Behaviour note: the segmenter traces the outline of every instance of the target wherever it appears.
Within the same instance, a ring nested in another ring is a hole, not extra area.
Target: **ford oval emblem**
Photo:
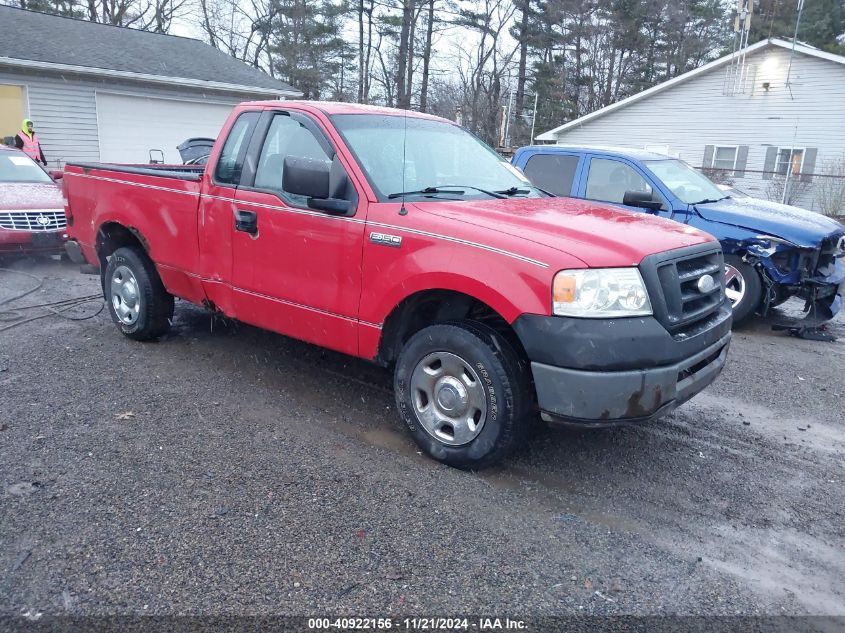
[[[716,287],[716,283],[713,277],[709,274],[705,274],[697,280],[697,288],[700,293],[705,294],[710,292]]]

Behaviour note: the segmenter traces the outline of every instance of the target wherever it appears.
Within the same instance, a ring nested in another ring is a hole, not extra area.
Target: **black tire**
[[[460,469],[479,469],[491,466],[505,457],[524,441],[530,425],[529,420],[533,399],[528,367],[506,339],[488,326],[473,321],[457,321],[429,326],[413,335],[400,352],[395,368],[394,385],[397,408],[414,439],[424,452],[436,460]],[[445,353],[457,356],[477,372],[487,411],[477,436],[467,443],[457,446],[445,443],[427,431],[418,415],[411,380],[416,367],[433,353]]]
[[[760,310],[763,296],[763,285],[759,274],[754,267],[746,263],[738,255],[725,255],[725,263],[736,269],[744,282],[745,288],[744,294],[739,302],[733,306],[733,326],[743,325]]]
[[[131,247],[121,247],[114,251],[108,260],[103,279],[104,297],[112,319],[124,335],[134,340],[145,341],[157,338],[168,331],[174,308],[174,298],[166,290],[152,262],[146,254],[139,249]],[[137,309],[132,323],[125,323],[117,313],[111,290],[111,281],[122,267],[129,268],[137,283],[138,295]]]

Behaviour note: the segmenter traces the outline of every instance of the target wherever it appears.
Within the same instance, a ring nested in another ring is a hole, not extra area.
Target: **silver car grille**
[[[0,229],[35,232],[64,230],[68,225],[64,211],[60,209],[28,209],[25,210],[0,211]]]

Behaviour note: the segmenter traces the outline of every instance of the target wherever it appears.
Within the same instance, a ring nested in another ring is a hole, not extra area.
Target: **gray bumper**
[[[724,366],[730,342],[730,332],[715,343],[689,358],[674,364],[642,370],[600,372],[564,368],[533,362],[531,364],[539,406],[546,421],[573,422],[593,426],[642,421],[658,417],[669,412],[698,393],[714,381]]]

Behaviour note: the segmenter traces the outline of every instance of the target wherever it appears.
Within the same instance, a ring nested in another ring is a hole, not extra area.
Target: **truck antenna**
[[[406,180],[405,173],[406,175],[406,153],[407,131],[407,109],[403,109],[403,151],[401,168],[402,172],[402,186],[401,190],[403,193],[401,200],[401,204],[399,212],[400,217],[408,214],[405,204]]]

